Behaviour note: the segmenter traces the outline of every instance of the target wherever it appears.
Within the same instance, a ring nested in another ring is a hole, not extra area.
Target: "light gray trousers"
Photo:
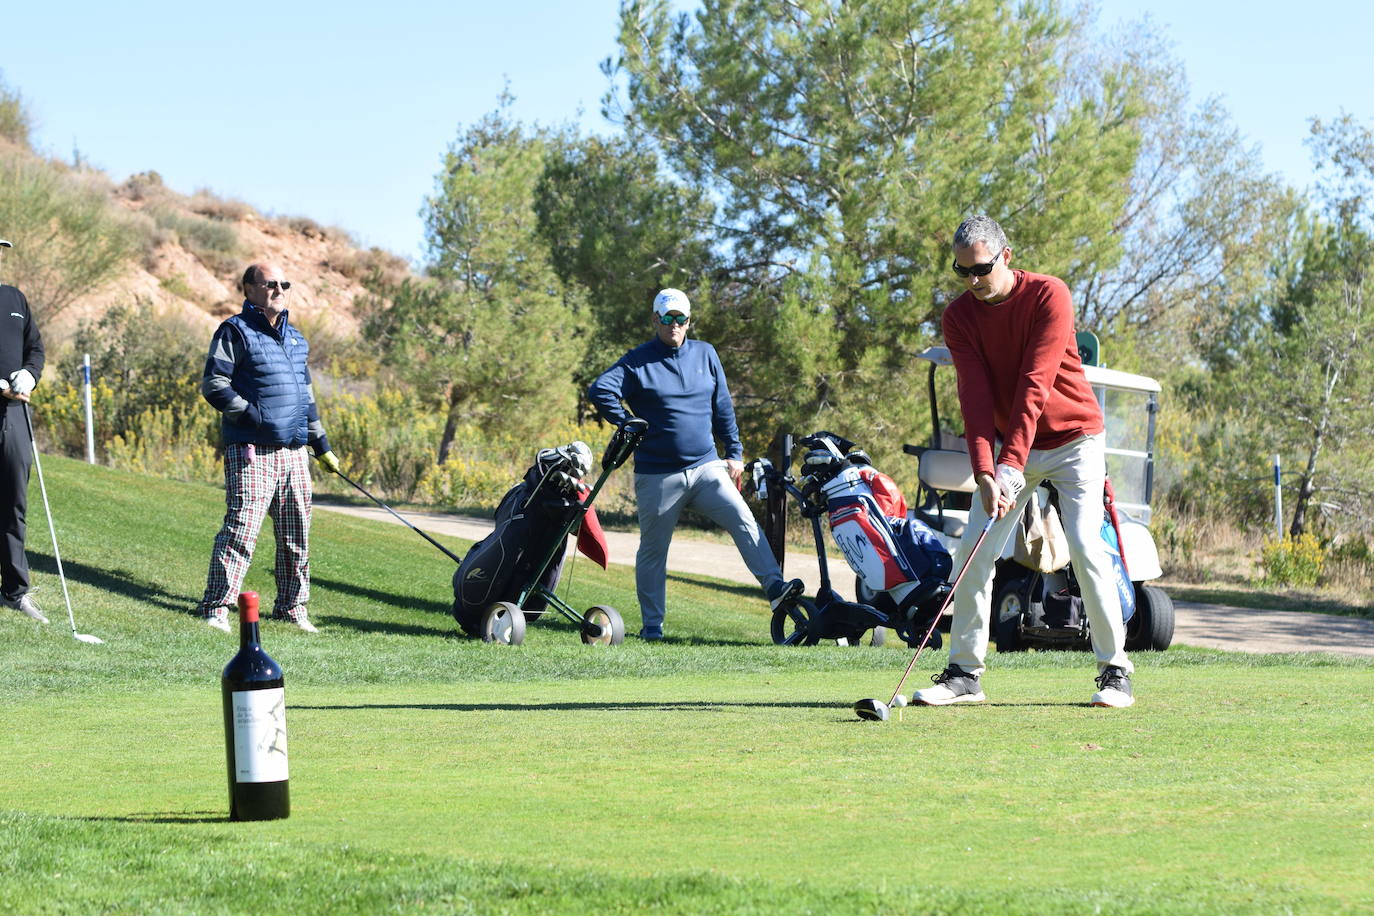
[[[635,474],[635,489],[640,529],[640,541],[636,559],[636,581],[643,629],[651,633],[661,632],[665,614],[666,566],[668,551],[680,513],[689,506],[708,517],[731,535],[747,567],[765,589],[782,579],[780,569],[764,536],[730,477],[724,460],[715,460],[691,469],[667,474]]]
[[[1134,669],[1125,652],[1125,630],[1111,562],[1102,535],[1105,468],[1104,436],[1086,436],[1053,450],[1030,450],[1024,470],[1025,484],[1014,509],[992,526],[977,556],[973,559],[953,600],[950,664],[976,675],[982,674],[988,644],[995,562],[1000,557],[1036,487],[1043,481],[1051,482],[1059,494],[1059,509],[1069,545],[1071,563],[1079,583],[1099,671],[1109,665],[1121,667],[1129,674]],[[959,570],[988,518],[978,494],[974,492],[969,521],[953,562],[955,571]]]

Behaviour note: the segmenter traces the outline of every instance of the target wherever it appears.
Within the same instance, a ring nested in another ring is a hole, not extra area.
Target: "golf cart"
[[[1174,630],[1174,605],[1166,592],[1148,583],[1162,575],[1157,549],[1149,528],[1153,482],[1153,449],[1160,383],[1151,378],[1085,364],[1084,372],[1101,405],[1105,420],[1107,469],[1116,504],[1103,533],[1110,550],[1120,543],[1119,557],[1127,574],[1121,581],[1127,650],[1164,650],[1171,644]],[[1000,652],[1032,648],[1089,648],[1087,616],[1065,610],[1064,603],[1078,599],[1078,587],[1071,565],[1050,573],[1034,571],[1013,560],[1014,535],[997,564],[993,588],[992,635]],[[935,530],[953,553],[965,530],[976,489],[964,440],[942,430],[934,375],[941,366],[953,366],[946,347],[930,347],[917,357],[929,363],[927,382],[933,432],[927,446],[904,444],[904,451],[917,457],[919,488],[914,515]],[[1035,496],[1044,504],[1054,498],[1050,488],[1042,485]]]

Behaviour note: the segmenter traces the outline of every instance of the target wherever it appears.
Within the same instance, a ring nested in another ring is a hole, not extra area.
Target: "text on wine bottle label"
[[[252,691],[237,691],[232,694],[235,754],[235,779],[239,782],[275,782],[288,779],[288,762],[284,694],[283,688]]]

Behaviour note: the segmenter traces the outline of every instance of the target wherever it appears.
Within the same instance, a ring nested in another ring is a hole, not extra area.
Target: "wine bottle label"
[[[235,751],[235,781],[249,783],[282,781],[288,779],[287,737],[283,687],[263,690],[232,692],[232,703]]]

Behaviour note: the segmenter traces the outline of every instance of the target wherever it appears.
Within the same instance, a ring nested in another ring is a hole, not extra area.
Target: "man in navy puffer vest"
[[[307,443],[329,471],[339,468],[318,415],[308,364],[309,344],[290,322],[286,307],[291,285],[276,264],[254,264],[245,271],[242,283],[246,300],[241,312],[223,322],[214,334],[202,379],[202,396],[222,414],[227,513],[214,543],[205,593],[196,610],[210,626],[229,632],[228,616],[249,566],[264,516],[272,516],[276,542],[274,619],[289,621],[307,632],[317,632],[305,611],[309,596],[308,544],[312,497]]]

